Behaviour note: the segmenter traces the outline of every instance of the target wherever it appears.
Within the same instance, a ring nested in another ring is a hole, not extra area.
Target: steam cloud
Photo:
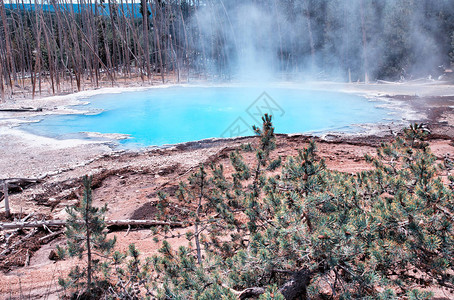
[[[446,36],[444,20],[438,15],[440,11],[454,12],[454,1],[446,0],[435,1],[391,0],[372,1],[364,0],[333,0],[329,1],[313,0],[290,0],[280,1],[274,0],[256,1],[219,0],[205,2],[191,18],[192,29],[198,33],[194,43],[199,55],[199,65],[221,76],[233,76],[241,80],[254,79],[268,80],[278,77],[282,74],[292,74],[299,77],[324,78],[342,80],[364,81],[366,72],[371,79],[410,79],[419,76],[438,76],[440,71],[439,65],[449,65],[449,54],[450,41]]]

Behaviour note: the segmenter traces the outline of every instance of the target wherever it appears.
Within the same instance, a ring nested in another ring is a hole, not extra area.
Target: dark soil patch
[[[180,166],[180,164],[175,164],[168,167],[162,168],[164,169],[159,170],[158,175],[163,176],[165,176],[174,173]]]
[[[159,189],[159,191],[154,192],[148,195],[147,194],[147,198],[153,199],[158,197],[158,193],[161,192],[166,194],[169,196],[174,196],[176,191],[178,190],[178,186],[176,185],[172,185],[170,186],[164,187]]]
[[[168,219],[171,217],[172,221],[179,221],[186,220],[188,216],[187,212],[183,210],[174,203],[167,203],[167,207],[161,209],[158,205],[160,204],[157,200],[152,202],[148,202],[141,206],[141,207],[134,211],[130,219],[137,220],[155,220]]]
[[[49,231],[42,228],[23,228],[21,229],[11,229],[0,231],[0,271],[6,272],[18,267],[23,267],[29,262],[34,253],[40,249],[41,245],[45,244],[58,237],[58,235],[55,235],[44,240],[40,241],[40,238],[49,235]],[[29,215],[21,213],[13,213],[8,219],[3,211],[0,214],[0,222],[6,223],[9,222],[22,221],[28,216],[27,222],[30,222],[40,220],[47,220],[52,219],[45,215],[40,213]]]
[[[147,202],[138,209],[134,211],[133,216],[132,214],[131,219],[136,220],[143,220],[156,218],[157,214],[158,216],[160,212],[159,210],[154,203],[150,202]]]
[[[102,186],[103,182],[107,179],[112,176],[120,176],[124,175],[128,173],[130,174],[135,173],[134,171],[128,168],[121,168],[123,169],[116,170],[112,170],[106,171],[94,176],[92,180],[92,186],[91,184],[92,189],[96,189]],[[82,186],[80,189],[82,190]]]
[[[16,235],[10,239],[9,243],[9,247],[11,247],[17,243],[17,244],[8,254],[4,256],[0,256],[0,271],[6,272],[18,267],[22,267],[26,265],[26,264],[37,250],[39,250],[41,246],[40,238],[47,235],[49,233],[42,230],[38,230],[34,235],[26,239],[23,238],[28,232],[21,231]]]
[[[19,219],[25,217],[25,215],[17,213],[11,213],[9,217],[6,217],[6,216],[5,212],[0,212],[0,222],[10,222],[16,220],[14,219]]]

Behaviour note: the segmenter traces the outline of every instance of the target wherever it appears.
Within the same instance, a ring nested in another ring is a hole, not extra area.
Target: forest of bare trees
[[[436,75],[440,66],[449,67],[450,59],[454,58],[454,2],[446,0],[434,1],[398,0],[345,1],[335,0],[228,0],[12,0],[0,2],[0,90],[2,100],[18,95],[34,96],[64,93],[130,82],[149,83],[187,81],[191,78],[214,79],[231,79],[242,70],[270,71],[275,74],[294,74],[309,73],[315,76],[364,81],[371,79],[397,79],[429,74]]]
[[[130,0],[82,1],[75,3],[69,0],[51,0],[45,4],[41,1],[35,1],[31,4],[23,0],[16,0],[7,5],[0,3],[1,24],[0,55],[0,87],[3,99],[18,90],[28,90],[34,96],[42,93],[44,88],[49,90],[53,94],[67,91],[82,90],[85,86],[96,87],[109,84],[113,85],[124,79],[139,78],[143,81],[153,81],[153,75],[158,75],[163,83],[169,73],[179,81],[181,72],[189,69],[186,31],[184,27],[184,18],[196,7],[177,0],[167,5],[159,1],[152,5],[143,0],[141,4]],[[142,14],[142,7],[147,7],[147,13]]]

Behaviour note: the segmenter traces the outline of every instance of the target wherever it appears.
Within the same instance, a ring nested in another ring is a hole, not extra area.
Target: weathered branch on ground
[[[0,108],[0,112],[41,112],[44,110],[41,108],[24,107],[22,108]]]
[[[301,299],[305,300],[306,298],[307,287],[310,283],[312,274],[310,270],[306,268],[293,273],[291,280],[287,281],[279,290],[286,300],[290,300]],[[261,287],[252,287],[246,289],[242,291],[234,291],[233,289],[229,288],[238,298],[239,300],[250,299],[248,298],[258,297],[267,291]]]
[[[39,231],[36,229],[34,229],[31,231],[25,236],[17,241],[9,247],[1,252],[0,255],[0,257],[3,257],[10,253],[12,251],[19,245],[27,241],[27,239],[31,237]]]
[[[5,181],[8,182],[9,186],[13,187],[22,186],[26,186],[28,185],[42,182],[42,179],[34,178],[3,178],[5,179],[0,179],[0,181],[5,182]]]
[[[177,227],[184,227],[189,225],[188,223],[180,222],[170,222],[155,220],[108,220],[106,222],[108,229],[112,228],[119,229],[117,228],[140,227],[164,226]],[[66,220],[46,220],[44,221],[18,222],[0,223],[0,230],[12,229],[23,228],[29,228],[52,227],[66,226]]]
[[[446,208],[439,205],[436,205],[436,208],[441,211],[446,215],[453,221],[454,221],[454,213],[451,212]]]
[[[265,289],[260,287],[251,287],[253,288],[248,288],[244,290],[238,294],[238,299],[242,300],[260,296],[261,294],[265,293]]]
[[[17,221],[19,222],[0,223],[0,230],[14,229],[21,228],[19,229],[26,228],[38,228],[46,226],[63,226],[66,224],[66,220],[50,220],[46,221],[35,221],[25,222]]]
[[[110,229],[118,229],[123,228],[127,229],[129,227],[145,227],[160,226],[181,227],[185,227],[190,225],[189,223],[181,222],[171,222],[155,220],[108,220],[107,222],[106,220],[107,227]]]
[[[63,230],[59,230],[61,231],[54,232],[50,234],[40,238],[39,239],[40,242],[47,240],[50,240],[55,238],[61,234],[65,233],[64,232]]]
[[[15,230],[8,235],[9,236],[5,238],[5,243],[1,246],[4,250],[9,248],[9,243],[12,238],[16,235],[18,234],[19,230],[20,229],[17,229]]]
[[[35,214],[33,213],[35,212],[33,212],[29,214],[21,220],[21,222],[25,222],[26,221]]]

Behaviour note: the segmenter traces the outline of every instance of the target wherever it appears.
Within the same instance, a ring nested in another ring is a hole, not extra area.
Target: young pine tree
[[[113,254],[112,261],[112,269],[109,269],[106,273],[106,277],[115,277],[115,283],[108,288],[106,295],[108,299],[150,299],[154,296],[153,292],[156,288],[153,284],[159,274],[150,272],[151,259],[149,257],[143,263],[140,258],[140,253],[134,244],[130,244],[127,253],[122,253],[117,251]]]
[[[89,298],[100,291],[102,284],[106,282],[101,280],[99,275],[102,267],[106,265],[101,263],[101,259],[106,258],[109,256],[116,242],[116,238],[111,239],[107,239],[106,224],[104,219],[104,215],[107,210],[107,205],[101,208],[93,207],[92,202],[92,192],[91,187],[92,177],[83,176],[84,195],[77,207],[69,207],[66,209],[68,216],[66,227],[66,232],[67,244],[65,248],[58,247],[58,256],[63,259],[68,255],[70,257],[76,257],[84,262],[83,267],[78,265],[71,270],[67,279],[59,278],[59,284],[65,288],[75,288]]]

